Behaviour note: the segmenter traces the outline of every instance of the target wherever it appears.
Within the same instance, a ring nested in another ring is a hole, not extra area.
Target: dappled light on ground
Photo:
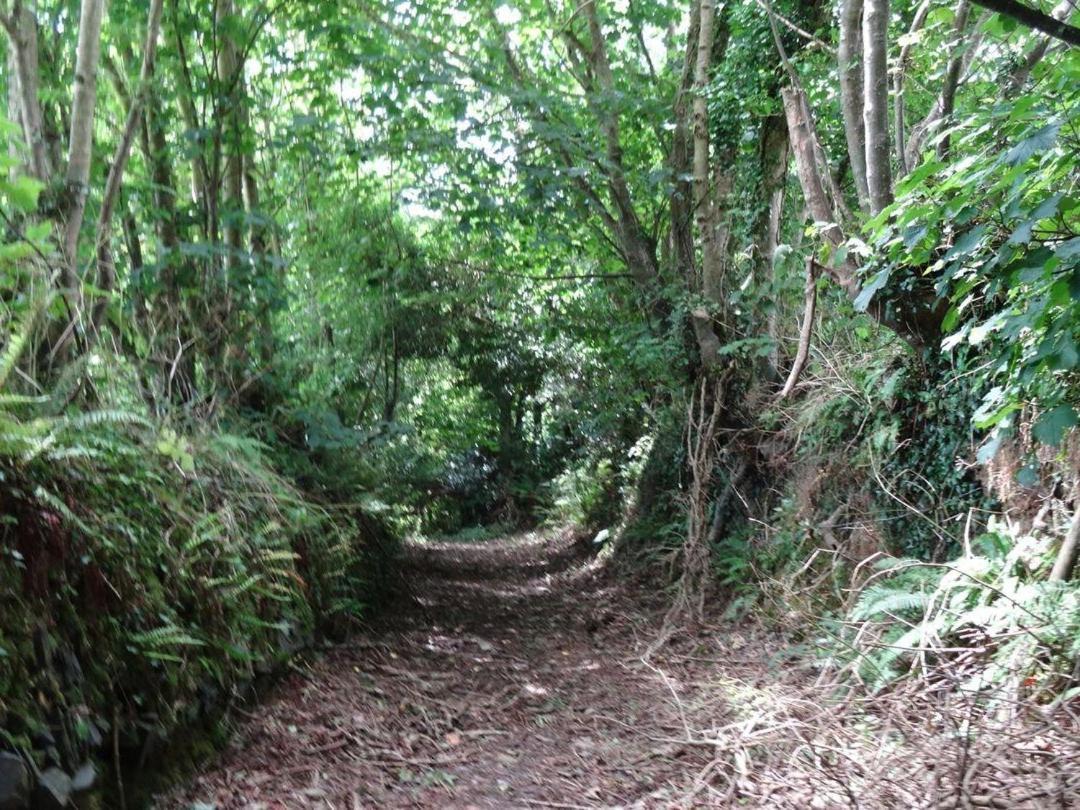
[[[472,808],[863,807],[1064,807],[1078,798],[1077,725],[1074,718],[1024,715],[1000,723],[957,701],[911,690],[892,697],[845,699],[832,683],[818,680],[802,649],[755,625],[716,621],[677,635],[651,655],[650,644],[661,631],[665,602],[645,584],[620,582],[590,551],[590,543],[568,533],[520,535],[490,542],[410,544],[406,550],[407,592],[384,619],[290,675],[263,706],[236,714],[236,732],[220,760],[159,806],[165,810],[208,806],[218,808]],[[963,805],[955,801],[961,781],[967,795],[986,796],[988,804]],[[978,745],[967,735],[982,732]]]

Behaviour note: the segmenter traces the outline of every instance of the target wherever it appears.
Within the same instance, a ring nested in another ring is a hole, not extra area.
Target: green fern
[[[851,613],[851,619],[858,621],[900,615],[917,615],[921,617],[930,601],[930,595],[924,591],[910,591],[902,590],[890,584],[872,585],[864,591]]]

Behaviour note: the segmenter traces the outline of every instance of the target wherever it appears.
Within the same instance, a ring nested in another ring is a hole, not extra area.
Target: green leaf
[[[24,213],[28,213],[37,209],[39,195],[45,184],[30,176],[20,176],[14,180],[3,183],[3,190],[14,205]]]
[[[1023,140],[1007,152],[1004,159],[1010,165],[1015,166],[1029,159],[1035,155],[1046,151],[1052,147],[1056,141],[1062,122],[1054,122],[1045,126],[1029,137]]]
[[[1071,405],[1060,405],[1040,415],[1032,428],[1032,436],[1045,445],[1057,446],[1067,431],[1078,423],[1077,411]]]
[[[854,301],[854,308],[860,312],[865,312],[874,295],[887,284],[891,272],[890,268],[885,268],[877,273],[873,278],[864,285],[859,294]]]
[[[1054,250],[1054,254],[1061,260],[1070,259],[1080,254],[1080,237],[1074,237],[1058,244]]]

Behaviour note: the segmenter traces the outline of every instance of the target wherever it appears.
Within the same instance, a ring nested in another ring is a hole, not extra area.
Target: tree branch
[[[123,132],[111,165],[101,206],[96,233],[98,284],[102,293],[108,293],[115,285],[116,274],[110,243],[110,228],[123,177],[130,154],[132,143],[139,126],[151,82],[163,7],[163,0],[151,0],[148,17],[138,89],[131,102]],[[100,327],[107,307],[107,298],[103,295],[93,306],[91,323],[95,331]]]
[[[1027,5],[1011,0],[971,0],[977,4],[987,9],[1011,18],[1030,28],[1040,31],[1074,46],[1080,46],[1080,28],[1068,24]]]

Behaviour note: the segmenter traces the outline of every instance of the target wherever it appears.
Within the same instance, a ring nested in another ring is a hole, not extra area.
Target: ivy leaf
[[[1078,423],[1077,411],[1070,405],[1060,405],[1040,415],[1032,428],[1032,436],[1045,445],[1058,446],[1066,431]]]

